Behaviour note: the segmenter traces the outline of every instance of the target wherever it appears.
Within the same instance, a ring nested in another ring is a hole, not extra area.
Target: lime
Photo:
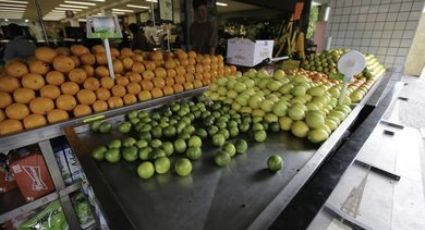
[[[211,136],[215,134],[219,131],[218,127],[214,126],[210,126],[208,130],[208,134]]]
[[[176,128],[173,126],[169,126],[165,128],[164,128],[163,132],[164,136],[169,138],[175,136],[176,134]]]
[[[129,122],[133,125],[135,125],[140,122],[140,119],[138,118],[133,118],[129,119]]]
[[[276,172],[280,170],[283,166],[283,162],[282,158],[278,155],[273,155],[268,158],[267,163],[268,169],[273,172]]]
[[[198,148],[202,147],[202,141],[200,137],[196,136],[192,136],[188,141],[188,146],[191,147],[198,147]]]
[[[257,130],[259,131],[255,131],[254,134],[254,138],[256,142],[264,142],[266,140],[267,136],[266,132],[262,130]]]
[[[154,127],[153,127],[151,131],[152,136],[155,138],[161,138],[162,136],[162,128],[158,126]]]
[[[243,122],[239,127],[240,131],[243,132],[247,132],[250,128],[250,122]]]
[[[150,147],[144,147],[140,149],[139,148],[138,155],[140,160],[148,160],[150,157],[152,150],[152,148]]]
[[[136,144],[137,140],[135,138],[131,137],[128,137],[124,139],[123,142],[123,146],[126,147],[134,146]]]
[[[148,179],[152,177],[154,175],[155,171],[154,165],[150,162],[149,161],[145,161],[138,166],[137,170],[137,174],[138,174],[140,178],[144,179]]]
[[[230,157],[234,157],[236,153],[236,147],[231,143],[226,143],[223,147],[222,149],[230,155]]]
[[[159,139],[153,139],[150,144],[152,148],[158,148],[162,145],[162,141]]]
[[[120,139],[115,139],[109,142],[111,143],[108,144],[108,148],[120,148],[122,144]]]
[[[195,131],[195,130],[194,126],[190,125],[186,126],[183,130],[183,133],[190,134],[194,133]]]
[[[90,124],[90,128],[92,132],[98,132],[101,124],[102,124],[103,121],[95,121]]]
[[[215,153],[214,159],[215,163],[219,166],[222,167],[227,165],[230,164],[231,160],[231,156],[226,152],[222,151]]]
[[[230,132],[226,129],[220,129],[218,133],[221,134],[227,139],[230,137]]]
[[[107,122],[102,122],[99,127],[99,132],[102,133],[109,133],[112,129],[112,124],[111,124]]]
[[[272,122],[269,126],[269,128],[271,131],[276,133],[280,131],[280,124],[277,122]]]
[[[132,126],[130,122],[123,122],[119,124],[118,128],[120,133],[128,133],[132,130],[131,129]]]
[[[212,141],[213,145],[218,146],[223,146],[225,143],[226,139],[224,135],[222,134],[214,134],[212,137]]]
[[[138,149],[134,146],[130,146],[132,147],[126,147],[122,150],[122,154],[124,159],[129,162],[131,162],[135,161],[138,157]]]
[[[252,131],[264,130],[265,129],[263,125],[260,123],[254,123],[252,126]]]
[[[161,158],[157,158],[154,163],[155,167],[155,169],[156,173],[160,174],[164,174],[168,172],[170,168],[171,163],[170,162],[169,158],[165,157],[159,157]]]
[[[196,135],[203,139],[207,137],[208,135],[207,131],[205,129],[201,128],[197,128],[195,132]]]
[[[248,148],[248,144],[245,140],[241,139],[240,139],[236,141],[234,145],[235,145],[236,149],[236,153],[241,154],[246,153],[246,152]]]
[[[132,111],[128,113],[127,114],[128,119],[131,119],[139,117],[138,116],[138,112],[134,110],[135,111]]]
[[[239,135],[239,128],[238,130],[237,126],[233,126],[229,128],[230,137],[235,137]]]
[[[184,139],[180,139],[180,138],[174,141],[174,148],[177,153],[183,153],[185,152],[187,147],[186,143]]]
[[[167,142],[163,142],[162,147],[162,148],[166,154],[168,156],[172,155],[174,152],[174,146],[172,142],[166,141]]]
[[[142,132],[140,133],[139,134],[139,139],[141,139],[149,141],[152,139],[152,134],[151,136],[150,132]]]
[[[200,147],[189,147],[186,152],[186,156],[191,160],[197,160],[201,157],[202,153],[202,151]]]
[[[115,163],[119,161],[121,157],[119,148],[111,148],[105,152],[105,157],[106,161],[107,161],[111,163]]]
[[[182,159],[177,160],[175,164],[175,169],[176,173],[180,176],[186,176],[190,174],[192,170],[192,165],[189,159],[185,158],[180,158]]]
[[[178,137],[182,139],[186,140],[190,139],[191,135],[192,134],[185,133],[183,133],[178,136]]]
[[[167,156],[165,151],[164,150],[160,148],[155,148],[157,149],[153,149],[153,152],[152,150],[150,158],[152,159],[156,159],[161,157],[165,157]]]
[[[107,150],[107,147],[103,146],[99,146],[95,148],[92,152],[92,157],[97,160],[100,161],[102,161],[104,159],[104,155]]]
[[[138,148],[142,148],[147,147],[149,143],[148,142],[147,140],[141,139],[137,141],[136,140],[135,146]]]

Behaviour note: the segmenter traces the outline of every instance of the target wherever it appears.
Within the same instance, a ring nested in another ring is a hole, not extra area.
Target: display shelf
[[[12,190],[4,194],[0,198],[1,202],[0,209],[1,213],[0,218],[0,224],[6,221],[16,217],[27,212],[34,210],[43,206],[53,201],[67,196],[71,193],[76,191],[81,188],[81,184],[77,183],[66,187],[66,188],[61,191],[57,192],[53,192],[43,197],[28,203],[26,203],[24,199],[20,193],[17,189]]]
[[[84,117],[72,119],[61,123],[54,124],[31,130],[26,131],[19,133],[1,137],[0,138],[1,145],[0,146],[0,152],[7,153],[11,150],[54,138],[63,135],[63,128],[80,124],[89,118],[94,117],[101,116],[108,117],[124,113],[131,110],[140,109],[151,107],[156,104],[162,103],[171,99],[177,99],[190,96],[196,94],[206,91],[207,87],[200,88],[188,91],[143,102],[131,105]]]
[[[65,128],[65,134],[72,148],[79,158],[88,179],[107,216],[108,222],[112,228],[131,229],[260,229],[267,228],[332,152],[340,145],[346,132],[355,121],[369,98],[373,94],[380,82],[382,77],[370,90],[362,101],[358,103],[351,113],[322,145],[313,145],[304,139],[296,138],[287,132],[276,134],[270,134],[268,140],[264,143],[251,143],[247,154],[235,158],[229,167],[221,169],[213,165],[212,154],[218,149],[204,148],[202,159],[193,163],[193,171],[191,176],[181,178],[171,173],[164,175],[159,175],[147,181],[140,180],[136,173],[137,163],[126,163],[110,164],[103,162],[99,163],[94,161],[89,154],[96,145],[104,144],[112,138],[120,138],[120,133],[114,132],[110,136],[106,135],[92,134],[88,131],[88,125],[83,125]],[[285,162],[284,170],[274,175],[265,170],[267,157],[272,154],[278,154],[282,156]],[[123,119],[123,113],[119,116],[111,117],[109,121],[116,123]]]

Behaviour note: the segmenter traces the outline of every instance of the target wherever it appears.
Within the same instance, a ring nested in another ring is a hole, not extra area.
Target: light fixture
[[[6,7],[21,8],[26,8],[26,6],[24,5],[8,4],[4,3],[0,3],[0,7]]]
[[[105,2],[105,0],[90,0],[88,1],[101,2]]]
[[[116,11],[111,13],[119,15],[125,15],[125,12],[118,12]]]
[[[72,4],[80,5],[91,6],[96,6],[96,3],[85,2],[71,1],[65,1],[65,3]]]
[[[11,7],[6,7],[0,6],[0,9],[15,10],[25,10],[25,8],[21,8]]]
[[[54,8],[57,10],[72,11],[77,11],[78,12],[83,10],[81,9],[67,8],[59,7]]]
[[[217,7],[218,6],[226,7],[229,5],[227,3],[221,2],[216,2]]]
[[[313,6],[320,6],[321,4],[321,3],[316,1],[312,1],[311,4]]]
[[[324,17],[324,21],[328,21],[330,13],[331,8],[329,6],[327,7],[326,8]]]
[[[159,1],[155,0],[146,0],[146,2],[158,3],[157,2]]]
[[[25,19],[25,22],[28,23],[30,21],[27,19]]]
[[[121,12],[126,12],[133,13],[134,11],[133,10],[121,9],[113,8],[112,11]]]
[[[61,7],[72,8],[83,9],[87,9],[90,7],[86,6],[73,5],[63,4],[58,5]]]
[[[4,21],[7,22],[10,20],[7,18],[5,18]]]
[[[77,20],[80,22],[84,22],[88,21],[84,18],[81,18]]]
[[[12,12],[16,11],[17,12],[22,12],[20,11],[24,12],[26,10],[24,9],[10,8],[0,8],[1,11],[8,12]]]
[[[130,4],[125,5],[130,8],[146,9],[150,9],[150,7],[148,6],[136,5]]]
[[[26,11],[22,10],[14,10],[0,9],[0,12],[12,12],[23,13]]]
[[[27,1],[23,1],[11,0],[0,0],[0,3],[7,3],[22,4],[28,4],[28,2]]]
[[[65,10],[53,10],[50,12],[58,12],[65,13]]]

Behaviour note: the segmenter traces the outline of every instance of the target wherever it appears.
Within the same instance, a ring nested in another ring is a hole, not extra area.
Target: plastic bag
[[[20,225],[19,230],[65,230],[70,229],[66,221],[64,213],[59,201],[53,201],[40,212],[31,218]]]
[[[94,224],[95,224],[95,221],[90,205],[85,197],[83,193],[79,192],[81,193],[78,193],[74,196],[72,198],[73,205],[79,220],[80,225],[82,229],[85,229],[89,227]]]

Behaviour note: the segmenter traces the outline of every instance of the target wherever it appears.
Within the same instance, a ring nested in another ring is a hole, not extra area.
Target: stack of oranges
[[[120,50],[112,48],[111,53],[115,75],[115,79],[110,78],[104,46],[94,46],[91,51],[87,47],[80,45],[74,45],[69,48],[62,47],[55,49],[44,47],[36,48],[35,57],[25,61],[14,61],[7,63],[0,77],[0,136],[67,120],[73,117],[79,117],[120,107],[209,85],[219,77],[236,74],[236,67],[224,65],[223,56],[201,55],[192,51],[186,52],[178,50],[173,53],[160,51],[146,52],[125,48]]]

